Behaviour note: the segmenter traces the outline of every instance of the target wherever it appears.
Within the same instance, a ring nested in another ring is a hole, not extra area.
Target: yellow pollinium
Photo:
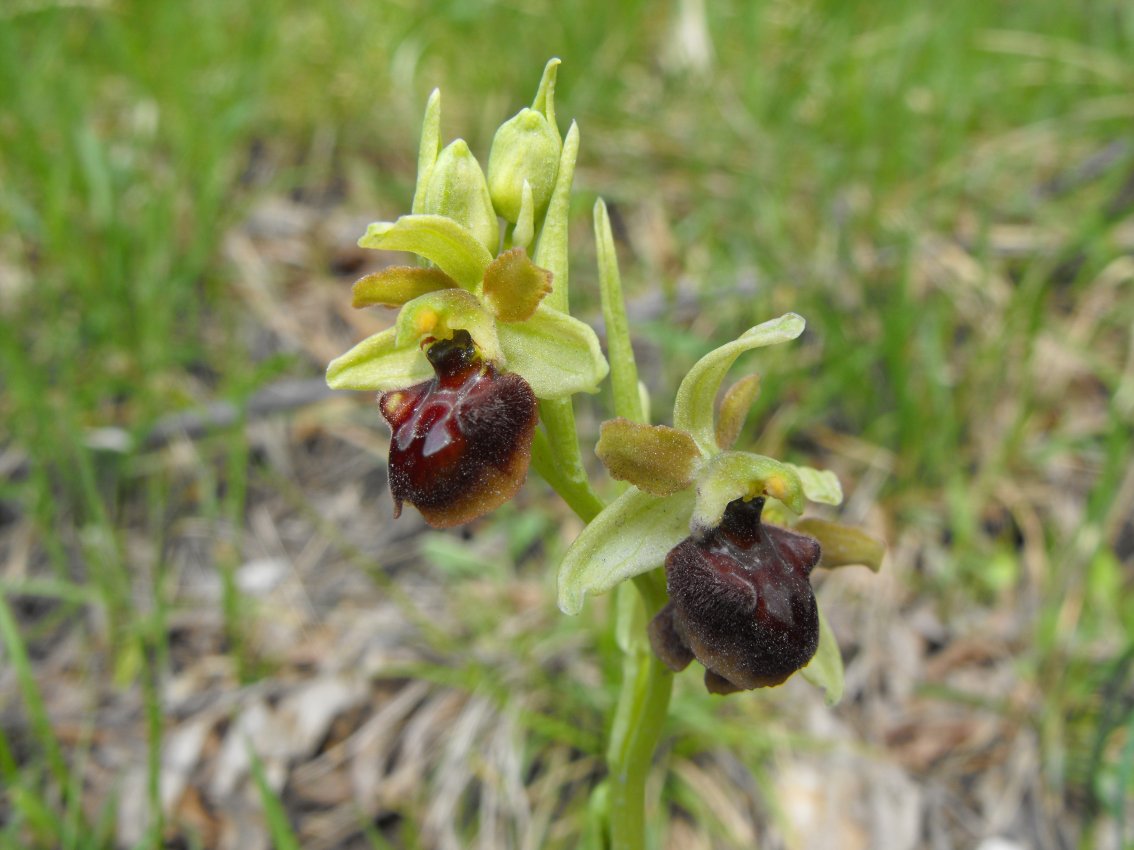
[[[415,328],[418,334],[422,336],[431,335],[438,325],[440,321],[440,315],[434,310],[430,309],[426,309],[419,312],[415,319]]]
[[[763,486],[764,492],[773,497],[782,501],[786,500],[790,493],[790,489],[788,481],[782,476],[778,475],[772,475],[763,482]]]

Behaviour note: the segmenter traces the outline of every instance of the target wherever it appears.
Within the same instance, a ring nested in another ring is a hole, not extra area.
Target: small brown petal
[[[498,319],[505,322],[518,322],[527,320],[533,315],[544,297],[552,290],[552,273],[534,264],[522,248],[515,248],[499,254],[486,269],[483,284],[484,299]]]
[[[601,423],[600,438],[595,448],[596,454],[616,480],[626,481],[647,492],[662,496],[671,495],[691,485],[701,454],[692,436],[685,431],[661,425],[653,426],[635,422],[620,417]]]
[[[751,374],[735,382],[727,391],[721,401],[717,416],[715,434],[718,445],[725,451],[731,449],[739,435],[749,411],[759,393],[760,385],[760,375]]]

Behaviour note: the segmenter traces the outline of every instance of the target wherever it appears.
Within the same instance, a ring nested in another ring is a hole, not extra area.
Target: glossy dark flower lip
[[[689,536],[670,551],[665,564],[670,601],[650,624],[650,640],[656,654],[674,671],[683,669],[695,658],[706,667],[705,683],[710,692],[720,694],[779,685],[812,660],[819,643],[819,614],[808,576],[821,557],[819,543],[812,538],[760,522],[764,498],[731,501],[719,526],[699,536]]]
[[[389,459],[389,481],[397,517],[405,501],[417,508],[429,524],[439,528],[462,524],[483,515],[512,498],[524,481],[530,460],[531,444],[538,418],[535,394],[520,375],[500,372],[493,363],[480,357],[467,331],[456,331],[451,339],[432,341],[425,352],[436,373],[434,379],[403,389],[380,394],[378,407],[392,430]]]

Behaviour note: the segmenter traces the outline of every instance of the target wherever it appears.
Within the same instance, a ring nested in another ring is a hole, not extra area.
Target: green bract
[[[758,377],[745,378],[726,394],[719,419],[714,419],[714,403],[724,377],[739,355],[749,350],[799,337],[806,325],[801,317],[790,313],[750,329],[734,341],[712,351],[695,364],[679,388],[674,414],[675,428],[645,425],[622,419],[604,423],[597,452],[614,477],[636,486],[609,505],[585,528],[566,553],[558,575],[558,603],[566,614],[578,613],[587,594],[607,591],[621,582],[659,567],[673,548],[688,536],[702,534],[719,525],[727,505],[735,500],[763,497],[794,515],[802,513],[806,501],[837,505],[843,497],[835,474],[785,463],[753,453],[728,450],[758,389]],[[836,701],[842,690],[842,664],[827,622],[821,618],[820,649],[803,673],[810,680],[825,688],[829,700]],[[867,562],[878,554],[862,541],[871,539],[830,522],[808,527],[823,545],[824,537],[841,539],[844,552],[862,553]]]

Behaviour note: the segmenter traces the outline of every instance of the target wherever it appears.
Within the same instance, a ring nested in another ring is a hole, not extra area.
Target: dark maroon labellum
[[[820,558],[820,545],[813,538],[760,522],[764,499],[736,500],[728,505],[720,525],[701,536],[688,537],[669,552],[665,565],[670,600],[648,627],[654,652],[674,671],[684,669],[694,657],[706,667],[705,682],[709,692],[719,694],[778,685],[809,662],[818,647],[819,629],[817,604],[808,577]]]
[[[381,393],[378,407],[392,429],[389,459],[389,481],[398,517],[403,501],[413,504],[433,527],[445,527],[467,522],[492,510],[512,498],[524,480],[530,459],[531,443],[538,417],[535,396],[525,380],[515,373],[502,373],[479,355],[468,332],[459,329],[451,339],[432,342],[425,352],[437,375],[433,379],[402,390]]]

